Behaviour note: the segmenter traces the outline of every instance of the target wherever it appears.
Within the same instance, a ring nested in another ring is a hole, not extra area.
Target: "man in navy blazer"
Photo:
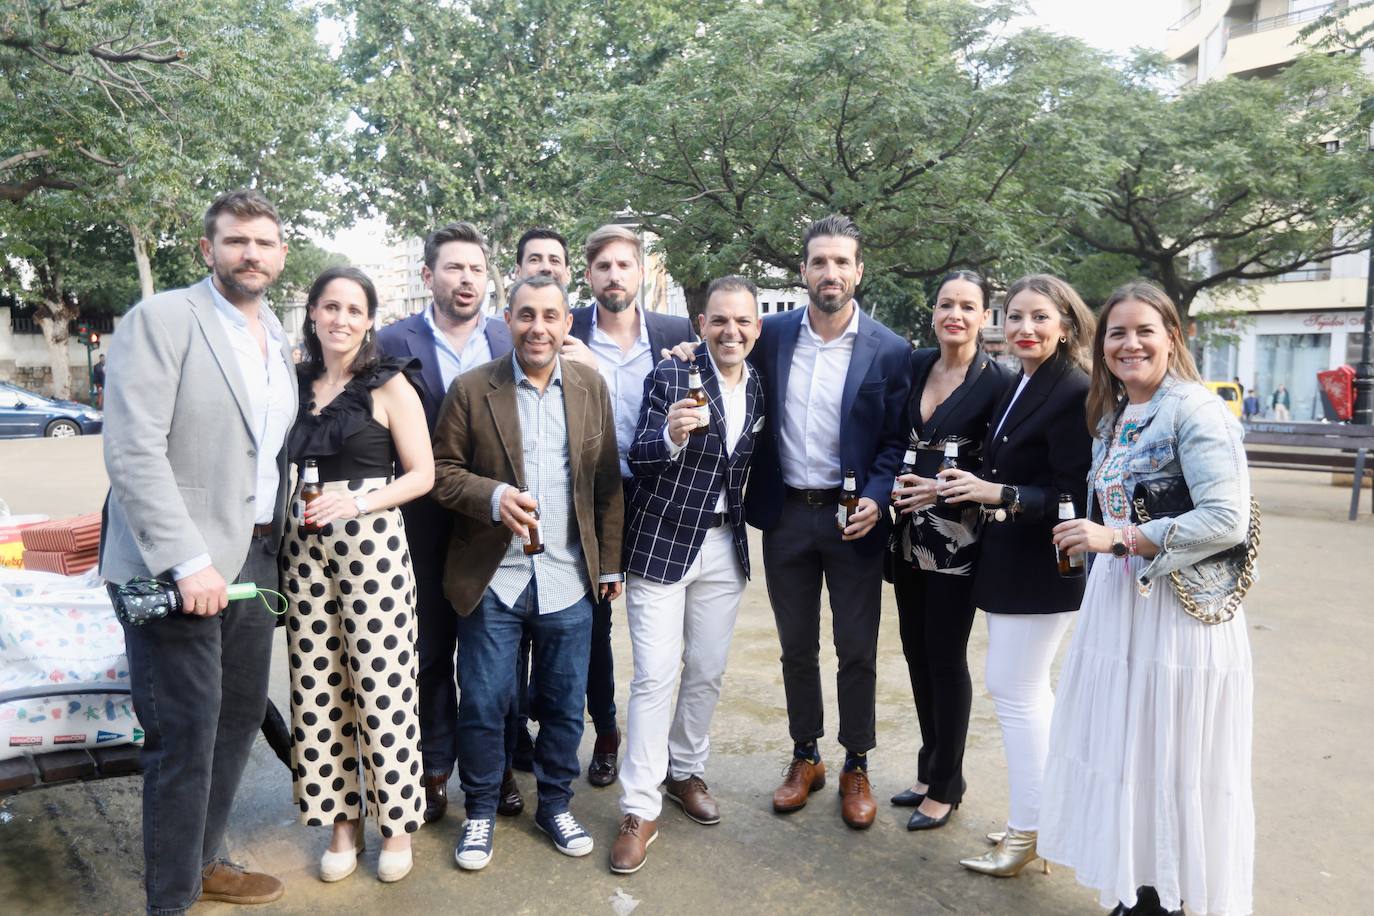
[[[744,362],[759,333],[757,291],[752,281],[734,276],[716,279],[708,289],[706,310],[698,321],[705,341],[696,347],[692,367],[671,358],[659,364],[650,377],[629,460],[636,479],[632,504],[626,507],[626,607],[634,658],[634,676],[630,688],[620,830],[611,853],[611,869],[618,873],[632,873],[644,864],[648,844],[656,837],[662,805],[659,783],[692,820],[708,825],[720,822],[719,808],[702,778],[709,750],[708,728],[718,699],[736,615],[750,569],[742,493],[755,443],[765,423],[763,393],[756,371]],[[690,397],[693,369],[708,399],[704,424],[696,400]],[[675,684],[678,688],[676,707],[671,703]]]
[[[824,785],[825,771],[816,742],[824,734],[821,683],[818,660],[822,576],[829,594],[838,667],[839,742],[848,752],[840,784],[844,822],[857,830],[870,826],[876,813],[867,776],[866,752],[875,746],[876,659],[881,589],[881,554],[890,527],[886,507],[907,439],[905,407],[910,385],[908,342],[864,314],[853,297],[863,273],[860,232],[846,216],[829,216],[812,224],[804,235],[801,275],[810,297],[808,308],[767,317],[750,360],[763,378],[768,420],[756,450],[746,499],[747,521],[762,530],[766,582],[779,633],[789,726],[796,747],[784,781],[773,797],[774,810],[783,813],[801,809],[811,791]],[[837,505],[844,476],[853,471],[861,504],[841,533],[837,524]]]
[[[484,236],[469,222],[455,222],[436,230],[426,239],[421,276],[433,299],[424,310],[382,329],[377,335],[379,347],[388,356],[417,358],[421,366],[421,398],[431,434],[448,387],[462,373],[510,353],[513,344],[505,321],[490,319],[483,311],[490,272],[490,251]],[[442,819],[447,807],[447,785],[457,757],[457,687],[455,677],[457,616],[444,594],[442,584],[452,515],[426,495],[402,507],[416,584],[418,686],[423,774],[421,780],[426,792],[425,822]]]
[[[608,386],[614,411],[626,505],[630,502],[632,479],[627,457],[644,399],[644,380],[654,368],[662,351],[694,338],[689,319],[646,311],[637,300],[643,277],[643,249],[641,240],[630,228],[612,224],[597,228],[585,241],[586,279],[597,304],[572,310],[573,324],[562,350],[562,357],[596,367]],[[597,735],[587,779],[596,787],[608,786],[617,779],[620,735],[616,722],[614,664],[611,643],[611,603],[602,599],[595,607],[586,702]]]

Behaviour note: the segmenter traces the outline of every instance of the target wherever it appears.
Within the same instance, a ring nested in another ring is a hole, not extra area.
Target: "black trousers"
[[[903,650],[906,659],[922,737],[922,746],[918,756],[917,779],[929,786],[927,795],[935,801],[951,804],[961,802],[964,786],[962,767],[970,715],[972,690],[967,658],[967,645],[975,612],[972,600],[972,577],[945,574],[917,569],[899,559],[893,572]]]
[[[837,686],[839,717],[838,742],[850,752],[865,753],[875,746],[876,661],[881,592],[881,552],[870,557],[859,554],[851,543],[843,542],[835,520],[836,506],[813,506],[789,498],[777,525],[763,534],[763,552],[766,584],[779,635],[790,735],[798,743],[816,740],[824,735],[823,703],[819,665],[820,597],[822,578],[829,594],[834,646],[838,661]]]
[[[180,914],[197,902],[203,868],[218,857],[237,788],[265,713],[275,617],[259,597],[231,602],[220,615],[206,617],[177,614],[139,626],[124,626],[134,708],[145,734],[143,750],[143,842],[148,913]],[[232,581],[253,583],[276,590],[279,586],[277,548],[270,537],[253,537],[244,564]]]
[[[459,618],[443,591],[443,579],[447,555],[449,523],[447,511],[423,497],[401,509],[408,534],[416,594],[416,649],[421,759],[425,773],[448,773],[453,770],[457,757],[458,693],[455,662]]]

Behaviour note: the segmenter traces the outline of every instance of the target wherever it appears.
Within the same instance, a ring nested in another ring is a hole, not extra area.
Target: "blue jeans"
[[[458,669],[462,687],[458,715],[459,774],[468,818],[494,818],[506,761],[505,742],[506,723],[516,704],[517,659],[522,632],[528,626],[533,637],[530,707],[540,726],[534,749],[534,771],[538,786],[539,811],[552,815],[567,811],[573,794],[571,786],[579,772],[578,749],[584,729],[583,700],[585,695],[593,607],[590,595],[557,612],[540,615],[533,580],[512,608],[505,606],[490,588],[470,615],[459,618]]]

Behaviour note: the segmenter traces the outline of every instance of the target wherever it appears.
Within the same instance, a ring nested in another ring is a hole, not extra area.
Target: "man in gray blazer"
[[[212,275],[199,284],[147,298],[128,312],[111,341],[105,397],[104,459],[111,483],[102,535],[100,572],[114,586],[142,576],[175,581],[185,612],[125,629],[134,707],[145,732],[143,818],[147,912],[180,913],[200,899],[249,904],[275,901],[284,891],[278,879],[221,860],[221,843],[237,787],[266,707],[274,616],[259,598],[229,602],[226,582],[252,582],[275,590],[288,483],[285,441],[299,402],[286,335],[262,297],[283,268],[286,250],[276,209],[260,192],[232,191],[217,198],[206,213],[201,253]]]

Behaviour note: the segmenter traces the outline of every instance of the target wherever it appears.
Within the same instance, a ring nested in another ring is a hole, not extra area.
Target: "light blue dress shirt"
[[[597,326],[598,306],[594,306],[591,317],[590,349],[596,357],[599,371],[608,388],[614,412],[621,477],[627,479],[632,476],[627,457],[629,449],[633,442],[645,392],[645,381],[656,363],[650,344],[646,317],[642,310],[638,311],[640,337],[627,352],[622,351],[620,345]]]
[[[461,353],[455,351],[446,335],[438,328],[433,315],[434,306],[432,302],[423,312],[424,319],[433,336],[440,374],[445,391],[450,387],[454,379],[466,371],[489,362],[493,358],[485,331],[488,318],[484,313],[479,312],[476,325],[467,339]]]

